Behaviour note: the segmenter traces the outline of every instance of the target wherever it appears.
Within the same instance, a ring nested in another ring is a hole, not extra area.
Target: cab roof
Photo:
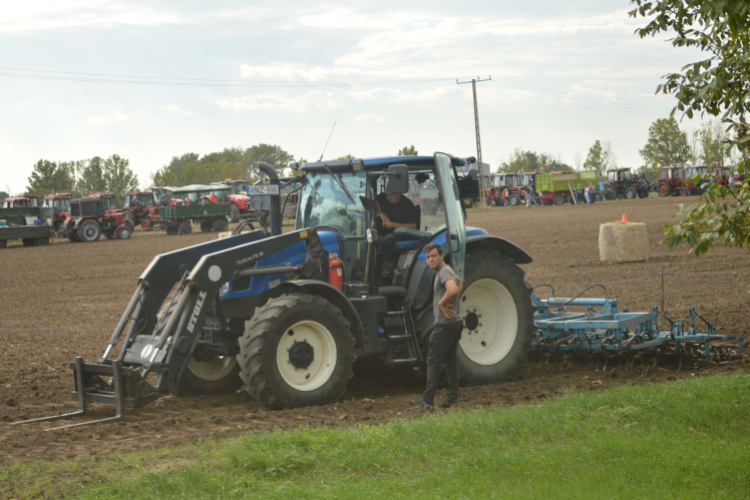
[[[416,170],[425,167],[434,167],[434,156],[390,156],[388,157],[382,157],[359,159],[334,160],[314,162],[309,162],[302,165],[301,169],[305,171],[325,172],[325,165],[332,171],[351,171],[355,161],[361,162],[364,170],[376,172],[381,171],[386,171],[390,165],[405,164],[411,169]],[[451,157],[453,166],[462,166],[466,165],[466,161],[461,158]]]

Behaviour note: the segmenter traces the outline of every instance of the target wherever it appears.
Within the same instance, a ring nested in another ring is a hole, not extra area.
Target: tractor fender
[[[303,279],[285,282],[277,286],[273,291],[277,293],[307,293],[322,297],[330,302],[341,310],[344,316],[352,326],[352,333],[355,338],[355,349],[361,349],[365,346],[364,327],[358,313],[353,305],[350,301],[343,293],[333,286],[328,283],[316,280]]]
[[[515,244],[503,238],[489,235],[477,235],[475,236],[470,236],[466,238],[466,246],[467,252],[473,248],[479,248],[498,252],[511,258],[515,264],[528,264],[534,261],[527,252]]]

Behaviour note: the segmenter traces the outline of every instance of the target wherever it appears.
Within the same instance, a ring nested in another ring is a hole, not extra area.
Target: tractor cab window
[[[140,193],[142,194],[138,194],[138,202],[139,206],[146,207],[152,207],[154,206],[153,197],[151,194],[145,193]]]
[[[125,198],[124,203],[124,207],[129,208],[133,208],[138,205],[137,204],[136,200],[136,196],[132,195],[127,195]]]
[[[344,172],[335,172],[332,176],[326,173],[311,172],[307,176],[307,182],[302,189],[300,197],[298,220],[302,223],[297,227],[314,227],[324,225],[334,226],[340,229],[345,237],[350,236],[364,237],[366,229],[365,211],[358,197],[366,195],[366,177],[364,173]]]
[[[617,172],[613,171],[608,171],[607,174],[607,180],[610,181],[616,181],[617,179]]]
[[[665,169],[661,171],[661,177],[662,179],[666,179],[670,178],[670,170]]]
[[[622,170],[621,173],[621,178],[624,179],[631,179],[632,177],[631,171],[629,170]]]
[[[414,171],[410,172],[410,183],[411,189],[406,195],[420,211],[420,218],[419,225],[416,229],[420,231],[425,231],[434,233],[446,227],[445,216],[434,172],[431,170],[427,171]],[[380,193],[385,190],[384,183],[380,183]]]
[[[53,206],[55,212],[70,212],[70,200],[68,199],[56,199]]]
[[[681,168],[675,168],[672,173],[673,174],[673,178],[678,179],[680,179],[684,177],[684,170]]]

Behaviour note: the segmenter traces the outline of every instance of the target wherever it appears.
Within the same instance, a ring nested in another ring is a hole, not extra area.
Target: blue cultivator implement
[[[600,353],[606,357],[621,356],[633,358],[648,354],[675,356],[682,365],[683,357],[714,364],[725,364],[739,361],[742,357],[743,345],[742,337],[732,337],[714,334],[714,325],[707,321],[693,308],[689,309],[689,324],[680,319],[670,319],[655,307],[649,312],[629,312],[626,307],[619,313],[617,299],[599,298],[561,298],[553,297],[543,300],[532,294],[532,302],[537,309],[534,320],[538,330],[532,342],[535,348],[544,353]],[[696,316],[706,325],[705,333],[699,333],[696,327]],[[567,312],[564,307],[586,307],[585,312]],[[659,330],[660,316],[670,325],[668,330]]]

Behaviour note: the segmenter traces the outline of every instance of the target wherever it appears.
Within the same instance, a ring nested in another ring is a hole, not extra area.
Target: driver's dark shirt
[[[386,193],[381,193],[376,198],[382,212],[393,222],[404,224],[413,224],[417,223],[414,205],[406,196],[402,195],[398,203],[395,204],[388,201]],[[384,228],[382,221],[379,217],[376,222],[376,228],[378,235],[382,236],[393,233],[396,228]]]

